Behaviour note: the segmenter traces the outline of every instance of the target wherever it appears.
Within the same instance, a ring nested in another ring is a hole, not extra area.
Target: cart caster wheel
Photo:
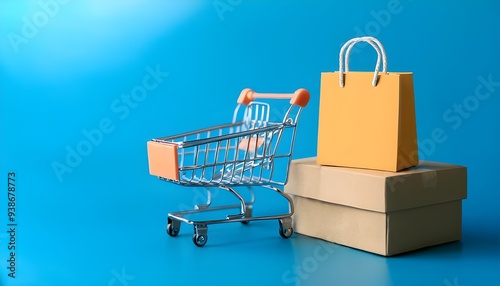
[[[194,244],[200,247],[204,246],[206,243],[208,238],[206,234],[194,234],[193,236],[193,240]]]
[[[284,227],[284,226],[280,219],[279,224],[279,232],[280,236],[286,239],[292,236],[293,232],[293,228],[291,226],[289,227]]]
[[[168,223],[167,226],[167,234],[170,236],[174,237],[178,235],[179,233],[179,228],[174,227],[172,223]]]

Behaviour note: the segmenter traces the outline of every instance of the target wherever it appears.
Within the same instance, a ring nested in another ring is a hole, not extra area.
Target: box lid
[[[353,207],[380,212],[387,212],[458,200],[466,198],[467,192],[467,171],[466,167],[441,163],[425,161],[420,161],[419,165],[399,172],[391,172],[363,169],[326,166],[317,165],[316,158],[305,158],[291,161],[288,183],[285,187],[285,192],[300,196]]]

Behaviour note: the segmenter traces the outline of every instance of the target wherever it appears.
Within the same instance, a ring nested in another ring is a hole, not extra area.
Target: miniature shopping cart
[[[168,213],[167,233],[174,237],[178,235],[182,221],[194,226],[193,242],[198,246],[206,245],[208,224],[235,222],[247,223],[254,220],[268,220],[277,219],[279,223],[279,232],[282,237],[289,238],[293,232],[291,217],[294,211],[292,199],[276,186],[284,186],[287,181],[298,120],[303,107],[307,105],[310,96],[308,90],[300,89],[292,94],[260,94],[248,89],[244,89],[238,99],[231,123],[171,136],[154,139],[147,144],[150,174],[158,177],[162,180],[184,186],[207,188],[207,202],[196,206],[191,210]],[[271,190],[282,196],[288,202],[288,212],[276,215],[252,216],[252,210],[255,197],[252,186],[260,186]],[[274,122],[269,121],[271,108],[269,103],[253,101],[258,98],[265,99],[290,99],[290,105],[286,111],[282,121]],[[240,202],[235,205],[211,206],[211,188],[223,189],[234,195]],[[195,219],[197,214],[212,211],[223,211],[227,209],[239,209],[239,213],[227,215],[219,219]],[[246,202],[237,187],[247,187],[252,198]],[[274,169],[278,166],[284,166],[279,170]]]

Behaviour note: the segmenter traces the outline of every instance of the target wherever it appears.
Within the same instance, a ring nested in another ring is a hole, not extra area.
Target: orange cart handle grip
[[[297,105],[303,107],[307,105],[310,98],[310,93],[305,89],[297,89],[294,93],[290,94],[275,94],[261,93],[257,93],[250,89],[246,87],[241,93],[237,101],[240,104],[246,105],[250,104],[253,100],[257,98],[280,99],[290,99],[290,104]]]

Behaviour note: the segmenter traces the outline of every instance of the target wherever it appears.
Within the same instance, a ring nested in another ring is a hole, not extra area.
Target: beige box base
[[[295,213],[301,215],[294,215],[294,230],[298,233],[385,256],[390,256],[434,245],[460,240],[462,235],[462,201],[460,200],[408,209],[388,212],[380,212],[356,208],[293,195],[295,206]]]

